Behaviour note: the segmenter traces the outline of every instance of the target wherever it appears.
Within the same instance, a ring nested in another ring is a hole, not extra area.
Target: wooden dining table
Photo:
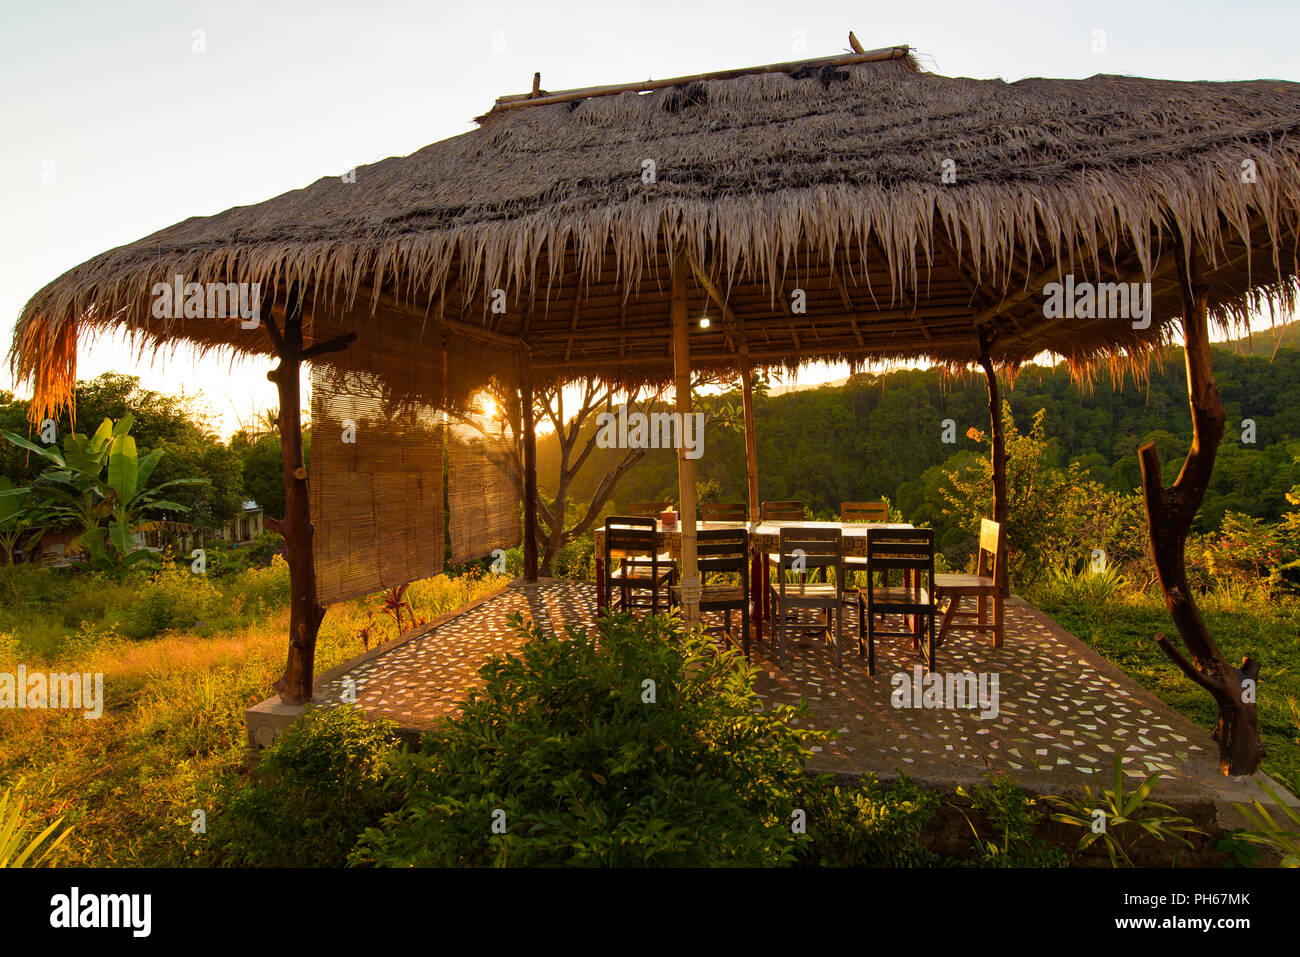
[[[751,617],[755,624],[756,636],[761,639],[763,617],[771,617],[767,605],[766,555],[779,553],[780,529],[787,527],[838,529],[842,532],[844,556],[866,558],[867,532],[872,529],[904,530],[916,527],[907,523],[888,523],[817,521],[761,521],[757,522],[697,521],[697,530],[746,528],[750,534],[751,560],[751,582],[750,589]],[[668,553],[674,561],[681,561],[682,536],[680,519],[673,528],[665,528],[661,519],[656,519],[657,544],[659,553]],[[597,587],[597,607],[605,608],[608,597],[605,590],[604,545],[604,527],[600,526],[594,532]]]

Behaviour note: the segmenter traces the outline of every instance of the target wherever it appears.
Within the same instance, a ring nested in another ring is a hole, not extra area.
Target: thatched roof
[[[1110,76],[1078,80],[982,81],[921,73],[904,49],[887,61],[691,83],[681,87],[490,112],[475,131],[357,170],[354,183],[332,176],[263,203],[183,222],[74,268],[33,296],[18,324],[12,357],[18,374],[36,384],[36,411],[67,399],[77,329],[128,326],[151,347],[178,339],[250,353],[271,352],[265,333],[229,320],[151,318],[150,289],[179,273],[188,281],[262,281],[282,304],[288,282],[302,283],[315,340],[356,328],[359,349],[410,359],[409,344],[479,342],[489,363],[525,349],[541,378],[591,374],[631,384],[669,378],[668,279],[672,256],[686,251],[740,322],[755,365],[925,356],[959,365],[977,357],[979,327],[994,334],[994,359],[1014,364],[1048,349],[1081,364],[1166,342],[1180,308],[1173,257],[1193,243],[1204,258],[1212,312],[1223,323],[1268,303],[1291,307],[1296,286],[1300,177],[1300,84],[1276,81],[1188,83]],[[1153,281],[1155,319],[1139,331],[1129,319],[1045,318],[1042,287],[1062,273],[1086,280]],[[690,289],[691,314],[713,316],[712,328],[692,333],[693,362],[704,367],[727,365],[741,338],[695,279]],[[805,290],[807,314],[790,309],[795,289]]]

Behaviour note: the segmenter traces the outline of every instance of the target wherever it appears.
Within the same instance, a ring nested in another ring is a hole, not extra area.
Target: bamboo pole
[[[688,629],[699,623],[700,582],[696,549],[696,501],[694,460],[687,457],[684,443],[680,434],[677,448],[682,547],[681,592],[682,619]],[[692,407],[689,344],[689,326],[685,285],[688,268],[685,257],[680,255],[673,260],[670,313],[673,331],[673,353],[675,377],[675,407],[684,428]]]
[[[538,577],[537,526],[537,485],[536,446],[533,387],[531,365],[524,356],[520,359],[520,397],[521,401],[524,483],[523,565],[525,582],[536,582]]]
[[[834,67],[906,58],[910,51],[910,46],[902,45],[855,53],[726,70],[671,78],[565,90],[537,97],[534,93],[500,96],[489,114],[514,109],[546,105],[627,92],[642,92],[673,87],[693,82],[739,78],[748,75],[764,73],[791,73],[799,70],[830,66]]]
[[[756,445],[756,433],[750,365],[747,352],[742,342],[742,346],[739,364],[742,381],[743,406],[745,425],[745,438],[748,490],[748,508],[750,521],[758,521],[760,509],[759,501]]]
[[[746,458],[748,489],[748,505],[750,521],[757,521],[759,517],[759,505],[757,477],[756,438],[751,377],[751,369],[744,320],[734,312],[716,284],[692,257],[689,261],[694,275],[736,333],[738,356],[737,366],[741,377],[745,430]]]
[[[1001,407],[1000,391],[995,368],[990,357],[993,336],[981,329],[979,362],[986,376],[990,419],[992,454],[992,473],[994,496],[994,520],[1001,528],[997,561],[997,584],[1005,598],[1009,594],[1009,571],[1007,557],[1009,506],[1007,482],[1007,457]]]

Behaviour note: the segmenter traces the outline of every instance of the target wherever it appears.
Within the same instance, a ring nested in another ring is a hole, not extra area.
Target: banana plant
[[[129,413],[116,423],[106,417],[92,436],[76,433],[65,436],[62,448],[38,445],[12,432],[2,434],[15,445],[41,456],[50,463],[31,490],[51,504],[52,516],[62,524],[76,524],[82,530],[67,547],[68,554],[86,553],[93,567],[117,572],[150,557],[147,551],[134,549],[134,533],[153,527],[146,514],[188,511],[187,506],[159,497],[162,490],[172,486],[209,483],[203,478],[176,479],[148,489],[146,484],[165,450],[156,449],[140,459],[134,438],[128,434],[135,420]],[[0,490],[0,499],[13,494]]]
[[[13,565],[13,552],[20,544],[29,548],[47,530],[49,511],[37,504],[35,495],[30,487],[16,487],[8,477],[0,477],[0,549],[3,553],[6,565]]]

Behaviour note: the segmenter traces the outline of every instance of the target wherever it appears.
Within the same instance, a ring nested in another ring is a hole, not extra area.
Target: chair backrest
[[[701,503],[700,508],[700,517],[702,521],[738,521],[742,522],[748,520],[748,511],[746,503],[715,503]]]
[[[877,573],[883,572],[888,582],[889,573],[896,569],[915,572],[926,576],[925,587],[932,587],[934,571],[934,533],[932,529],[895,529],[873,528],[867,530],[867,554],[869,587],[874,588]]]
[[[804,521],[804,504],[800,501],[775,501],[773,502],[763,502],[761,506],[761,517],[763,521]]]
[[[1003,530],[1001,525],[988,519],[982,519],[979,543],[979,553],[977,571],[978,575],[994,578],[998,578],[1000,556],[1003,552]]]
[[[607,570],[612,571],[612,557],[631,555],[649,555],[652,559],[658,554],[656,524],[653,518],[633,516],[608,516],[605,523],[605,542],[604,549]]]
[[[843,585],[843,544],[842,531],[836,528],[788,526],[780,529],[779,544],[779,567],[782,593],[784,593],[786,572],[809,573],[818,568],[834,570],[837,594],[842,593]]]
[[[635,502],[629,504],[629,515],[643,517],[648,516],[657,518],[663,512],[671,507],[671,502]]]
[[[844,502],[841,506],[841,522],[889,522],[889,512],[887,503],[881,502]]]
[[[749,534],[745,528],[735,529],[711,529],[698,531],[696,538],[697,565],[700,572],[732,572],[739,573],[747,595],[749,551]]]

